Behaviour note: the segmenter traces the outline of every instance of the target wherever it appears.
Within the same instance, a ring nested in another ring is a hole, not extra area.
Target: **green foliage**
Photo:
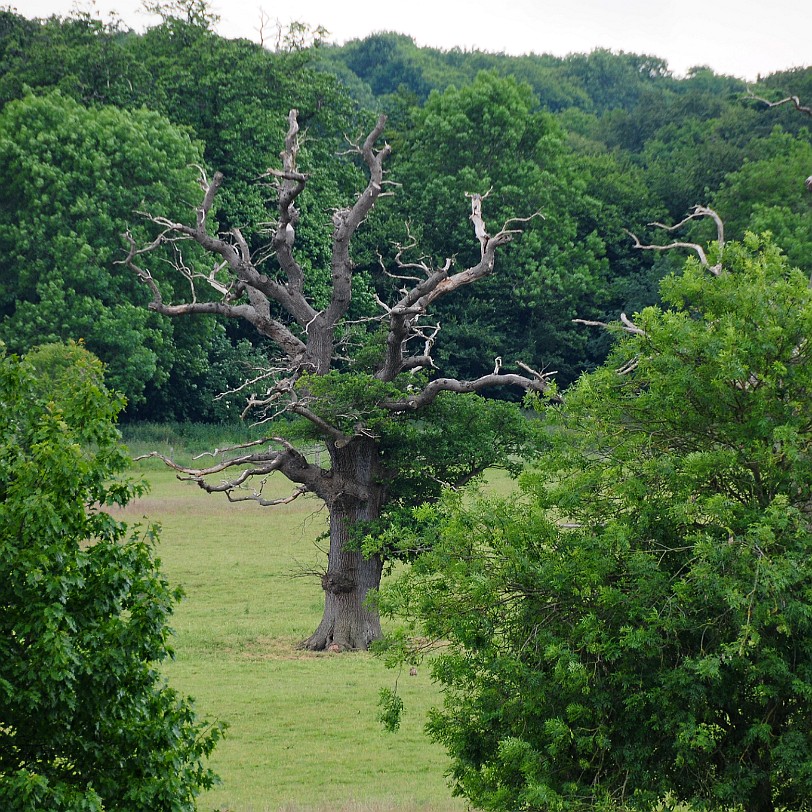
[[[556,418],[556,452],[523,478],[523,499],[465,501],[455,496],[421,513],[422,540],[430,548],[382,599],[382,609],[407,616],[426,637],[449,642],[433,664],[434,677],[444,686],[445,704],[429,722],[429,732],[450,751],[456,789],[480,809],[642,809],[683,802],[702,809],[812,809],[812,704],[812,615],[809,610],[812,483],[812,433],[808,405],[812,400],[812,294],[804,274],[790,268],[776,247],[749,234],[743,244],[728,244],[719,278],[690,261],[683,276],[665,279],[662,296],[670,309],[647,308],[634,319],[646,335],[623,335],[605,368],[578,381]],[[615,369],[635,359],[637,367],[621,376]]]
[[[7,105],[0,115],[0,180],[8,190],[0,207],[0,264],[5,282],[0,298],[0,336],[12,351],[23,352],[38,343],[79,338],[108,364],[109,383],[135,403],[142,399],[148,381],[166,382],[172,368],[182,377],[193,373],[194,367],[176,356],[177,347],[193,336],[197,343],[205,339],[208,324],[186,329],[176,343],[173,327],[144,308],[144,291],[132,274],[113,267],[123,250],[121,237],[137,210],[149,206],[156,215],[175,216],[197,196],[191,162],[199,161],[199,152],[187,137],[158,115],[144,111],[129,113],[111,107],[88,109],[56,92],[42,97],[31,95]],[[145,239],[146,232],[138,228],[136,233]]]
[[[323,212],[339,207],[356,187],[357,169],[351,161],[334,161],[344,134],[354,130],[353,111],[334,78],[311,68],[309,51],[274,54],[247,40],[227,40],[212,33],[206,3],[159,3],[165,21],[141,36],[120,31],[86,15],[29,23],[8,12],[0,20],[0,57],[8,68],[0,81],[0,99],[21,97],[27,113],[21,133],[19,107],[8,106],[9,137],[31,165],[40,163],[40,187],[56,191],[34,201],[48,212],[26,211],[29,201],[9,199],[9,217],[19,209],[25,216],[0,247],[8,264],[33,263],[25,290],[7,289],[0,311],[6,317],[20,304],[19,316],[3,336],[12,349],[22,351],[31,345],[29,332],[44,340],[81,337],[108,365],[111,383],[128,394],[128,418],[225,419],[225,401],[212,405],[213,397],[239,383],[246,367],[259,365],[258,357],[238,331],[217,329],[209,319],[195,320],[174,328],[143,310],[145,292],[126,274],[104,281],[123,248],[120,235],[142,209],[177,220],[200,198],[192,165],[205,162],[227,176],[214,218],[224,231],[238,225],[256,249],[267,243],[274,191],[257,180],[278,156],[289,108],[297,106],[306,135],[299,159],[304,172],[319,167],[299,201],[303,217],[296,234],[299,257],[307,277],[308,293],[317,307],[324,303],[329,285],[330,225]],[[20,243],[16,230],[24,228],[29,235],[43,229],[43,216],[71,231],[57,247],[48,233]],[[73,269],[38,284],[39,267],[70,264],[72,254],[81,254],[79,261],[87,270],[79,281]],[[63,96],[49,96],[52,116],[36,110],[26,87],[49,88],[58,85]],[[108,132],[115,113],[110,108],[85,110],[71,105],[71,97],[85,104],[113,103],[132,112],[119,112],[115,136]],[[5,165],[19,172],[12,186],[26,188],[30,166],[20,170],[10,156]],[[61,201],[62,187],[79,191],[79,203]],[[167,120],[194,134],[197,144],[168,124]],[[355,287],[363,304],[364,281],[360,273]],[[144,106],[163,114],[165,118],[143,112]],[[103,130],[108,134],[95,139],[90,131]],[[21,259],[19,244],[29,247]],[[74,322],[68,330],[63,313]],[[135,227],[137,241],[145,233]]]
[[[587,195],[588,176],[564,142],[564,135],[552,116],[540,110],[529,86],[491,72],[481,72],[471,84],[432,94],[403,139],[402,156],[393,167],[393,175],[404,184],[403,212],[394,219],[410,222],[419,247],[441,265],[446,257],[454,257],[458,268],[477,263],[481,251],[470,224],[470,203],[465,194],[490,192],[482,207],[490,233],[496,233],[510,218],[543,215],[523,224],[523,236],[499,255],[493,276],[443,302],[437,311],[444,326],[436,345],[436,359],[443,370],[461,378],[474,378],[488,371],[497,355],[511,364],[517,360],[558,370],[564,384],[574,379],[584,362],[585,333],[573,327],[571,318],[593,312],[605,296],[608,267],[605,244],[588,215],[579,223],[578,215],[597,211],[601,204]]]
[[[387,484],[387,505],[381,522],[362,528],[371,534],[365,543],[365,553],[386,551],[390,555],[409,558],[413,553],[404,527],[412,523],[408,512],[412,506],[436,500],[444,487],[459,487],[475,479],[489,468],[504,468],[515,476],[521,469],[523,460],[537,453],[541,443],[536,424],[525,416],[516,404],[485,399],[475,394],[440,393],[432,402],[416,411],[394,414],[380,405],[384,401],[405,399],[413,385],[425,385],[423,378],[405,374],[392,383],[382,382],[369,373],[332,371],[323,375],[302,376],[297,385],[310,404],[309,408],[319,417],[348,434],[361,430],[377,439],[381,463],[391,480]],[[311,421],[298,421],[280,430],[290,438],[319,440],[320,436]]]
[[[438,307],[443,324],[435,355],[447,373],[470,379],[488,370],[495,355],[557,370],[564,385],[604,359],[606,338],[570,324],[571,317],[607,319],[608,314],[640,308],[656,300],[656,283],[669,264],[633,251],[623,231],[709,201],[722,184],[716,201],[736,238],[747,229],[772,232],[796,265],[807,261],[804,221],[809,209],[801,184],[785,185],[808,140],[807,119],[788,106],[770,109],[744,98],[744,83],[697,66],[679,80],[655,57],[601,50],[560,59],[549,55],[513,56],[422,48],[403,35],[382,33],[341,46],[304,47],[295,24],[288,44],[274,52],[246,40],[227,40],[212,32],[213,13],[205,2],[154,2],[164,21],[140,35],[86,13],[35,21],[0,11],[0,103],[26,98],[27,88],[54,88],[85,105],[117,105],[139,119],[145,106],[194,134],[207,165],[226,174],[212,220],[224,231],[239,225],[254,250],[263,250],[274,216],[270,186],[256,182],[278,155],[288,109],[298,107],[305,137],[298,161],[311,178],[299,201],[302,215],[296,229],[298,255],[314,307],[321,310],[329,294],[331,226],[324,214],[342,206],[358,186],[359,168],[351,159],[334,160],[344,141],[368,127],[370,117],[349,100],[389,113],[387,136],[394,148],[391,175],[405,186],[394,205],[382,201],[355,242],[354,317],[369,314],[380,249],[390,259],[389,243],[405,241],[403,223],[409,221],[420,246],[440,262],[454,254],[459,264],[477,259],[464,192],[493,190],[484,207],[489,228],[499,228],[506,217],[544,212],[500,258],[495,277]],[[216,330],[204,319],[177,331],[127,307],[135,303],[124,282],[112,288],[117,303],[98,313],[94,296],[57,274],[49,284],[38,283],[0,298],[0,314],[8,316],[14,301],[23,303],[18,319],[24,330],[46,340],[83,337],[108,365],[114,386],[128,392],[128,417],[222,420],[229,415],[223,400],[210,407],[214,395],[234,385],[244,365],[256,365],[256,354],[237,330]],[[809,82],[809,68],[765,78],[763,95],[803,93]],[[201,162],[187,148],[175,149],[165,137],[151,163],[159,177],[171,177],[165,162]],[[77,226],[75,239],[57,248],[67,254],[106,245],[119,252],[118,226],[93,243]],[[45,161],[60,161],[53,174],[66,174],[64,150],[43,136],[47,156],[34,143],[22,147]],[[83,205],[105,204],[113,178],[95,192],[76,179]],[[23,351],[33,341],[15,325],[2,335],[13,349]],[[73,329],[49,326],[65,312],[75,313]],[[767,137],[776,124],[796,139],[794,144]],[[152,188],[128,203],[130,211],[154,200]],[[197,190],[192,186],[174,199],[183,205],[196,202]],[[16,234],[11,230],[9,249],[17,263]],[[43,267],[55,263],[54,251],[44,252]],[[54,128],[50,118],[29,125]],[[377,279],[380,294],[389,282]]]
[[[16,811],[193,810],[197,793],[213,784],[214,776],[203,764],[219,737],[220,727],[207,728],[196,719],[191,704],[166,685],[159,671],[160,663],[170,656],[168,619],[180,595],[161,574],[154,556],[155,528],[130,530],[104,508],[123,505],[142,489],[120,476],[129,463],[114,423],[124,401],[104,388],[102,364],[79,345],[42,347],[21,360],[4,354],[0,364],[0,640],[0,801],[4,809]]]
[[[629,108],[634,106],[647,86],[661,84],[670,78],[666,62],[653,56],[624,53],[615,54],[605,49],[596,49],[588,54],[571,54],[563,61],[562,72],[565,77],[581,85],[598,113],[620,107]]]
[[[321,55],[329,68],[344,75],[350,70],[355,81],[354,93],[359,100],[366,100],[371,93],[384,109],[400,93],[412,94],[418,104],[424,102],[432,90],[444,91],[453,86],[459,88],[470,83],[482,70],[491,71],[503,77],[513,77],[530,86],[547,110],[558,111],[572,106],[599,111],[633,105],[646,88],[674,84],[664,61],[651,56],[597,50],[589,54],[576,54],[563,59],[546,54],[514,57],[499,53],[418,47],[410,37],[391,32],[380,32],[359,40],[352,40],[343,46],[324,49]]]
[[[311,52],[274,53],[246,40],[229,40],[216,35],[205,27],[172,18],[127,43],[127,50],[151,72],[152,84],[143,88],[151,108],[160,111],[175,124],[190,127],[203,144],[206,163],[224,174],[226,182],[218,199],[217,219],[224,230],[238,225],[246,237],[263,244],[268,239],[256,230],[274,218],[273,188],[256,180],[276,161],[283,142],[288,112],[293,106],[299,110],[299,123],[307,133],[299,159],[302,170],[309,172],[314,165],[319,166],[300,201],[303,215],[297,229],[297,245],[305,259],[306,269],[323,267],[324,257],[329,258],[329,228],[324,229],[322,212],[341,204],[340,192],[354,187],[356,176],[351,163],[334,160],[335,153],[341,150],[343,134],[354,130],[353,111],[335,78],[310,67]]]
[[[403,706],[403,699],[397,692],[385,687],[381,687],[379,694],[379,705],[380,711],[378,719],[388,732],[396,732],[400,728]]]
[[[0,72],[0,107],[12,99],[21,99],[28,90],[56,89],[84,104],[110,104],[135,108],[145,102],[142,90],[151,80],[147,71],[127,49],[125,45],[130,36],[116,22],[106,23],[87,12],[77,12],[65,18],[53,16],[45,20],[26,20],[7,10],[0,10],[0,58],[2,65]]]
[[[730,237],[741,238],[747,230],[759,233],[770,231],[778,244],[784,248],[791,263],[812,273],[812,239],[809,233],[808,223],[812,209],[812,199],[804,184],[812,165],[812,141],[808,130],[803,130],[795,137],[777,128],[771,134],[752,145],[757,156],[726,177],[714,196],[712,205],[721,214]]]
[[[444,487],[458,487],[478,477],[488,468],[505,468],[514,475],[518,474],[524,460],[536,453],[542,441],[535,431],[536,425],[523,414],[517,404],[481,398],[473,394],[463,395],[446,392],[441,394],[428,406],[420,410],[418,414],[401,416],[382,439],[381,450],[384,466],[399,473],[389,489],[394,501],[400,508],[414,506],[437,498]]]
[[[179,22],[205,30],[211,30],[219,20],[219,16],[213,11],[211,5],[205,0],[143,0],[142,5],[145,11],[161,16],[165,22]]]

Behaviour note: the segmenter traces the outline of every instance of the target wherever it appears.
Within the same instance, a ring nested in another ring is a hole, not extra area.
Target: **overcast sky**
[[[559,56],[601,48],[653,55],[666,59],[672,71],[681,76],[690,66],[709,65],[714,71],[753,80],[757,75],[812,64],[812,0],[648,0],[402,0],[298,0],[285,4],[270,0],[215,0],[210,4],[222,18],[218,30],[224,36],[257,39],[263,10],[269,20],[287,23],[292,19],[327,28],[330,40],[339,43],[380,31],[395,31],[413,36],[419,45],[523,53],[550,53]],[[75,9],[94,10],[102,18],[114,10],[129,25],[139,31],[156,20],[139,11],[140,0],[11,0],[11,5],[28,18],[67,14]]]

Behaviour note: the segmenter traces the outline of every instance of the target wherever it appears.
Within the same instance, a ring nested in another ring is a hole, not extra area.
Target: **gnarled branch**
[[[723,251],[725,242],[724,235],[724,225],[718,214],[711,208],[698,205],[692,208],[692,213],[675,225],[670,226],[657,222],[648,223],[649,225],[669,232],[673,232],[692,220],[704,217],[709,217],[714,220],[717,228],[717,241],[719,260],[715,265],[710,266],[706,253],[701,245],[694,243],[676,241],[666,245],[643,244],[633,232],[627,230],[626,232],[634,241],[634,248],[643,250],[666,251],[678,248],[684,248],[696,252],[702,266],[717,277],[721,272]]]
[[[400,400],[385,401],[379,404],[383,408],[393,413],[415,411],[429,404],[442,392],[469,393],[478,392],[489,387],[508,386],[515,386],[525,390],[543,393],[548,389],[555,372],[539,372],[520,362],[516,364],[527,372],[527,376],[511,373],[491,373],[470,381],[465,381],[449,378],[437,378],[428,383],[423,389]]]
[[[245,499],[257,500],[254,495],[248,496],[243,493],[245,484],[257,476],[266,477],[276,471],[281,472],[287,479],[300,485],[293,499],[306,492],[311,492],[325,499],[330,495],[329,472],[307,461],[304,455],[283,437],[267,437],[250,443],[217,450],[215,454],[227,454],[253,447],[262,449],[225,457],[213,465],[203,467],[183,466],[165,455],[155,452],[141,456],[135,459],[157,458],[178,474],[181,479],[192,481],[208,493],[226,493],[230,501],[241,501]],[[235,476],[214,482],[207,479],[235,468],[240,470]],[[283,447],[279,449],[266,448],[272,443]],[[291,497],[285,497],[277,502],[291,501]]]
[[[453,262],[449,257],[441,268],[433,270],[423,258],[416,263],[403,263],[402,254],[405,248],[399,246],[396,262],[400,268],[420,269],[426,278],[416,278],[414,286],[404,291],[400,300],[394,306],[386,307],[389,324],[386,358],[375,376],[381,380],[393,380],[401,371],[421,366],[435,366],[429,357],[436,331],[429,342],[416,326],[417,319],[428,312],[429,307],[438,299],[491,274],[494,270],[496,251],[523,230],[511,226],[528,223],[543,214],[537,212],[525,218],[512,218],[505,222],[500,230],[492,236],[488,235],[482,212],[482,202],[488,195],[469,194],[465,196],[472,198],[472,218],[475,226],[475,235],[481,244],[481,261],[470,267],[452,274]],[[409,358],[404,351],[407,342],[413,337],[419,337],[425,341],[421,361],[417,362],[415,357]],[[413,240],[406,248],[414,247]]]

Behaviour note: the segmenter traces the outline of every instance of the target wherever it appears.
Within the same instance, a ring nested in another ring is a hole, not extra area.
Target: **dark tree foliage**
[[[0,125],[5,172],[13,174],[5,206],[0,206],[0,263],[7,268],[7,285],[0,297],[3,324],[0,334],[15,352],[44,340],[82,338],[108,365],[111,383],[128,394],[128,419],[223,419],[241,410],[227,399],[213,402],[214,396],[235,386],[261,357],[241,330],[202,321],[177,329],[155,323],[143,309],[132,307],[141,300],[129,276],[114,272],[113,260],[121,250],[121,234],[134,212],[146,206],[167,212],[167,194],[182,205],[195,198],[194,165],[211,159],[230,173],[216,213],[222,227],[243,226],[248,240],[261,245],[273,190],[254,182],[283,144],[279,133],[293,96],[300,106],[309,137],[302,150],[302,163],[308,167],[331,161],[332,171],[318,173],[302,201],[302,210],[320,212],[339,206],[340,196],[358,177],[352,163],[332,161],[343,131],[352,130],[351,109],[331,76],[311,70],[307,52],[272,53],[251,42],[225,40],[209,31],[204,20],[173,17],[139,37],[87,16],[33,22],[3,11],[0,47],[7,70],[0,80],[3,99],[22,94],[24,87],[61,88],[60,95],[38,100],[31,93],[5,106]],[[322,267],[330,260],[329,230],[312,226],[317,217],[303,219],[299,239],[308,267]],[[309,293],[319,300],[330,280],[311,273]],[[206,140],[192,142],[177,124]],[[143,112],[143,106],[165,113],[165,118]]]
[[[131,113],[111,107],[87,108],[56,91],[40,97],[30,94],[5,106],[0,114],[0,181],[6,191],[0,204],[0,262],[4,283],[0,296],[0,337],[13,352],[24,352],[41,341],[82,340],[107,363],[110,384],[125,393],[133,405],[143,401],[148,380],[165,384],[175,369],[177,387],[202,373],[194,350],[205,343],[212,326],[202,324],[192,331],[177,331],[144,313],[142,292],[126,274],[112,274],[114,260],[121,250],[121,234],[132,214],[145,200],[167,212],[174,211],[173,199],[195,195],[194,171],[188,165],[200,160],[199,150],[186,136],[157,114],[143,110]]]
[[[123,505],[142,488],[121,477],[129,462],[114,423],[124,401],[104,387],[102,364],[80,345],[46,345],[21,359],[4,353],[0,359],[0,751],[0,806],[9,812],[192,812],[198,792],[211,786],[215,777],[204,763],[220,735],[220,726],[208,727],[196,718],[191,703],[167,686],[159,665],[171,655],[169,617],[181,594],[164,580],[154,556],[155,528],[129,528],[110,513],[109,508]]]
[[[499,279],[487,280],[442,306],[443,328],[437,336],[437,352],[445,368],[466,376],[482,374],[496,356],[533,358],[533,363],[559,371],[558,382],[567,386],[585,367],[601,362],[607,349],[570,323],[576,315],[605,313],[627,306],[630,297],[639,296],[636,303],[649,304],[652,291],[641,280],[648,264],[634,253],[622,226],[656,218],[658,212],[638,170],[631,166],[624,172],[618,160],[604,151],[583,156],[572,149],[555,117],[542,110],[529,85],[500,77],[494,72],[484,72],[465,87],[432,94],[422,109],[414,112],[410,128],[393,141],[400,153],[395,157],[392,176],[403,184],[405,194],[397,200],[398,208],[388,210],[388,233],[395,233],[397,223],[409,222],[412,236],[435,257],[451,256],[465,240],[465,193],[477,188],[488,191],[487,206],[503,219],[536,209],[543,216],[529,226],[521,242],[507,248],[507,269]],[[460,261],[472,261],[474,250],[457,254]],[[377,239],[386,229],[372,229]]]
[[[498,214],[540,208],[548,219],[543,242],[533,233],[509,260],[517,269],[511,306],[497,315],[489,305],[493,292],[485,290],[442,307],[446,326],[439,336],[438,355],[458,374],[479,374],[497,353],[518,354],[559,370],[564,384],[602,360],[607,349],[605,337],[572,332],[567,323],[574,314],[606,319],[606,313],[643,306],[656,299],[656,281],[671,264],[632,252],[621,228],[677,216],[696,201],[716,202],[738,238],[745,228],[772,231],[797,263],[805,262],[804,204],[799,186],[780,202],[776,183],[758,184],[752,164],[776,157],[775,127],[808,144],[808,120],[789,105],[769,107],[749,96],[743,81],[698,66],[677,79],[657,57],[602,50],[562,57],[421,48],[407,36],[384,32],[334,48],[293,30],[280,38],[275,51],[245,40],[226,40],[212,32],[214,16],[205,1],[154,3],[163,22],[140,35],[86,13],[34,21],[0,10],[0,105],[23,98],[29,87],[38,93],[55,88],[87,107],[114,106],[138,114],[144,106],[187,130],[202,149],[202,162],[227,176],[211,216],[222,230],[239,227],[253,250],[262,249],[273,217],[272,190],[257,181],[282,147],[283,117],[295,106],[306,134],[298,161],[312,178],[300,200],[302,215],[296,238],[314,302],[326,301],[331,237],[321,215],[339,208],[361,181],[352,160],[333,160],[360,131],[369,131],[374,120],[358,106],[388,113],[393,176],[418,192],[400,197],[410,204],[373,217],[354,248],[358,266],[354,316],[369,315],[378,250],[405,240],[404,220],[425,238],[423,245],[437,257],[457,249],[465,215],[458,187],[470,192],[474,181],[495,187],[487,204]],[[144,361],[143,383],[131,389],[127,417],[221,419],[229,413],[224,401],[211,405],[225,369],[255,366],[262,349],[249,332],[232,326],[178,331],[162,349],[141,332],[150,354],[175,353],[185,373],[167,378],[167,362]],[[800,68],[766,77],[752,91],[763,97],[809,96],[810,68]],[[412,147],[432,140],[432,127],[455,148],[440,150],[434,167],[437,185],[428,185]],[[113,369],[128,365],[116,340],[109,349],[94,345]],[[500,79],[487,90],[478,76],[483,70]],[[455,193],[438,207],[433,192]],[[798,158],[798,149],[785,144],[789,163]],[[524,88],[518,102],[509,86],[513,82]],[[133,326],[110,325],[119,338]],[[41,323],[52,320],[46,312],[29,314]],[[267,271],[278,276],[280,269],[269,257]],[[499,117],[517,119],[505,128]],[[532,171],[534,161],[548,171]],[[44,296],[45,311],[54,297]]]

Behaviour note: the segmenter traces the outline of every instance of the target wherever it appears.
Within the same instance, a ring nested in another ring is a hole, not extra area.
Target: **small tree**
[[[743,244],[724,244],[719,243],[661,286],[667,309],[650,308],[616,326],[620,340],[606,367],[581,379],[567,394],[557,424],[558,451],[523,479],[523,499],[472,504],[458,500],[422,511],[424,546],[432,548],[384,597],[384,610],[411,616],[423,634],[445,642],[432,671],[445,688],[445,707],[432,715],[428,731],[449,749],[456,790],[480,809],[653,809],[665,801],[707,810],[812,810],[812,557],[812,292],[803,273],[789,268],[777,248],[750,235]]]
[[[223,175],[203,179],[204,195],[193,226],[160,217],[151,218],[162,230],[150,245],[140,248],[132,237],[126,263],[152,292],[151,309],[171,317],[208,313],[247,321],[276,348],[270,366],[247,383],[248,407],[265,422],[284,415],[299,418],[298,435],[325,444],[330,465],[313,464],[293,445],[289,422],[274,423],[273,434],[208,468],[190,469],[164,461],[208,491],[225,492],[230,500],[253,499],[265,505],[288,501],[306,493],[317,495],[330,509],[330,551],[322,582],[326,597],[323,621],[304,645],[311,649],[364,649],[381,634],[378,612],[364,603],[368,592],[379,585],[386,550],[366,556],[360,550],[360,537],[389,511],[435,497],[443,484],[465,483],[492,465],[516,465],[516,456],[528,448],[527,425],[511,405],[469,398],[487,387],[513,386],[540,393],[548,387],[548,376],[518,362],[521,373],[503,371],[501,357],[495,360],[493,373],[469,380],[430,376],[437,369],[430,353],[439,326],[425,319],[436,300],[492,274],[498,249],[512,239],[522,221],[513,220],[491,235],[483,218],[481,194],[471,192],[472,218],[480,256],[473,266],[456,271],[450,259],[439,269],[423,259],[409,260],[406,246],[397,253],[396,266],[387,270],[401,288],[388,303],[375,296],[382,312],[372,317],[350,310],[355,291],[350,241],[381,195],[385,184],[383,164],[391,148],[376,146],[386,124],[383,116],[356,151],[370,175],[367,185],[351,206],[333,212],[330,280],[323,303],[308,297],[308,275],[294,253],[299,213],[297,202],[309,179],[296,165],[299,148],[297,112],[292,110],[281,167],[266,173],[278,182],[278,213],[270,246],[253,255],[239,228],[215,237],[206,228]],[[163,289],[145,264],[154,250],[167,243],[179,247],[184,240],[196,243],[214,255],[214,266],[203,271],[179,266],[193,288],[190,302],[165,303]],[[277,470],[298,486],[289,497],[267,500],[253,478],[262,480]],[[206,479],[234,468],[239,471],[232,479],[214,483]],[[203,288],[215,291],[215,299],[206,300]],[[372,292],[365,299],[374,307]]]
[[[167,621],[180,594],[162,576],[153,557],[154,528],[131,532],[104,507],[125,504],[138,489],[119,476],[129,462],[113,421],[124,402],[104,388],[101,363],[79,345],[50,345],[30,353],[24,360],[4,354],[0,361],[0,807],[11,812],[36,812],[40,810],[155,812],[195,809],[195,795],[212,785],[215,776],[203,764],[218,739],[220,727],[207,728],[196,719],[189,701],[178,696],[161,678],[158,665],[171,654]]]

